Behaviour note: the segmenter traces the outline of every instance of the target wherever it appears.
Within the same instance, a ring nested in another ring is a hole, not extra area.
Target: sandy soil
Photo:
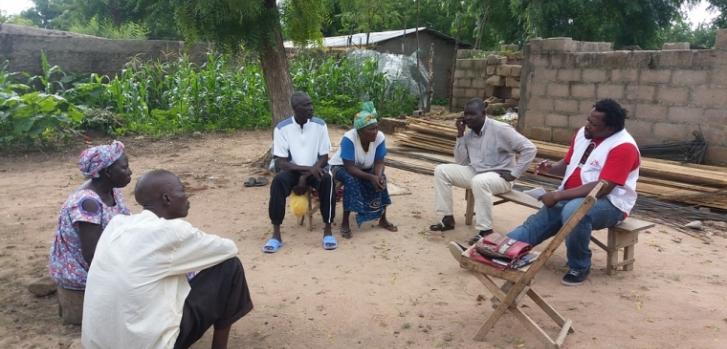
[[[269,145],[269,132],[261,131],[160,141],[125,139],[134,177],[152,168],[166,168],[179,174],[193,194],[190,221],[205,231],[236,240],[255,302],[255,310],[232,327],[231,348],[527,348],[541,346],[511,315],[506,315],[483,342],[473,342],[472,337],[491,311],[487,289],[453,260],[446,247],[448,240],[469,238],[473,231],[463,224],[464,191],[455,191],[457,216],[461,225],[444,235],[427,233],[426,227],[439,219],[433,213],[432,177],[392,169],[386,170],[392,182],[411,191],[410,195],[395,196],[388,215],[399,227],[397,234],[368,226],[354,230],[353,240],[340,239],[338,251],[323,251],[319,215],[312,233],[297,225],[293,216],[287,217],[283,228],[286,245],[278,254],[264,255],[260,250],[270,231],[267,215],[268,187],[245,189],[242,184],[250,173],[245,163],[258,157]],[[593,272],[585,285],[569,288],[559,282],[565,270],[564,248],[560,248],[537,277],[535,286],[560,312],[573,321],[576,332],[566,338],[566,348],[727,348],[727,269],[718,264],[724,259],[727,240],[717,236],[707,243],[661,226],[640,235],[635,271],[605,275],[605,252],[594,249]],[[0,348],[67,348],[80,334],[80,327],[62,325],[58,317],[56,295],[37,299],[27,291],[27,284],[46,273],[47,256],[61,202],[82,180],[75,163],[79,147],[60,153],[0,156]],[[514,227],[533,211],[506,203],[495,208],[496,229],[504,232]],[[547,318],[527,301],[523,306],[538,321]],[[206,336],[194,348],[208,348],[211,336]],[[337,142],[343,131],[335,130],[331,138]],[[552,334],[556,328],[549,323],[544,328]],[[124,192],[132,203],[130,185]]]

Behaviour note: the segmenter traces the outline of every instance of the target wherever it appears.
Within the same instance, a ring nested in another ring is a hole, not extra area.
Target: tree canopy
[[[33,0],[36,5],[19,16],[40,27],[67,30],[79,30],[96,25],[107,30],[86,28],[84,33],[117,37],[128,35],[135,37],[140,33],[151,39],[179,39],[185,37],[195,37],[216,42],[224,46],[234,46],[238,33],[245,46],[254,47],[268,34],[258,28],[267,28],[272,20],[282,24],[282,32],[286,39],[302,43],[319,40],[323,36],[343,35],[360,32],[368,32],[425,26],[450,35],[479,48],[492,49],[504,43],[522,43],[530,37],[566,36],[581,40],[614,42],[616,47],[638,45],[644,48],[658,48],[666,40],[688,40],[695,46],[709,45],[713,40],[715,29],[727,27],[727,0],[709,0],[710,8],[719,14],[714,21],[695,28],[686,25],[683,6],[697,4],[699,0],[462,0],[452,1],[430,0],[288,0],[271,2],[281,14],[273,16],[267,0],[186,1],[176,0]],[[131,23],[136,27],[122,29]],[[14,20],[6,16],[3,21]],[[115,30],[119,33],[106,34]]]

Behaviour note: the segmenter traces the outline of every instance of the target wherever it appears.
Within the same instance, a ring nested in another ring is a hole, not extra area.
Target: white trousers
[[[498,174],[494,172],[489,172],[477,174],[470,166],[466,166],[455,164],[441,164],[436,167],[434,172],[435,182],[435,210],[437,214],[442,216],[453,215],[452,186],[470,189],[472,190],[475,202],[474,203],[476,230],[487,230],[492,229],[492,195],[508,192],[512,189],[512,183],[505,180]]]

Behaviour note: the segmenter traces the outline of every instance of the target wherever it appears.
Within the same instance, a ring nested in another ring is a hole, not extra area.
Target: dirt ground
[[[541,346],[512,315],[506,315],[482,343],[471,339],[491,311],[488,292],[472,275],[458,267],[445,246],[449,240],[464,240],[474,232],[463,224],[464,190],[454,192],[458,228],[443,235],[427,233],[427,226],[439,220],[433,212],[432,177],[391,169],[386,170],[391,182],[408,190],[411,194],[393,196],[389,219],[400,227],[395,234],[369,225],[354,230],[353,240],[339,239],[339,248],[333,252],[322,250],[320,215],[316,215],[313,233],[297,225],[293,215],[287,216],[282,230],[286,245],[278,254],[266,255],[260,251],[271,230],[267,214],[268,187],[244,188],[243,183],[251,172],[245,164],[260,155],[270,145],[268,130],[220,135],[207,135],[174,140],[125,139],[135,179],[149,169],[164,168],[179,174],[192,194],[189,221],[202,229],[234,240],[238,245],[256,309],[233,326],[230,348],[533,348]],[[727,239],[715,235],[709,244],[660,225],[640,235],[634,271],[605,275],[605,253],[594,246],[593,270],[587,283],[578,287],[563,287],[559,281],[565,271],[565,250],[562,246],[537,277],[534,287],[565,316],[572,319],[576,332],[566,339],[565,348],[727,348],[727,269],[719,264],[726,256]],[[80,336],[80,327],[62,325],[58,316],[56,295],[36,299],[26,287],[35,278],[46,275],[47,257],[60,206],[70,192],[83,181],[75,165],[79,147],[61,152],[0,157],[0,348],[66,348]],[[533,211],[510,203],[495,207],[495,229],[507,233]],[[547,317],[527,301],[524,310],[542,323]],[[194,348],[209,348],[209,332]],[[336,144],[344,131],[333,130],[331,138]],[[125,189],[128,201],[133,204],[132,184]],[[546,330],[553,335],[556,327],[547,322]],[[141,211],[134,202],[132,212]]]

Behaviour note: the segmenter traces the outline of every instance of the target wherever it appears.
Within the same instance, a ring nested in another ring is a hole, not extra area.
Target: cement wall
[[[465,104],[469,99],[478,97],[484,99],[490,99],[489,109],[501,107],[505,108],[518,106],[520,98],[520,86],[521,66],[519,62],[518,56],[513,59],[499,55],[491,54],[484,58],[457,58],[453,82],[452,101],[452,107],[454,111],[462,110]],[[466,57],[471,56],[471,50],[458,50],[458,57]]]
[[[630,119],[626,121],[626,127],[640,145],[659,144],[664,142],[693,140],[692,131],[701,130],[709,145],[706,162],[720,164],[727,163],[727,28],[718,31],[715,48],[709,50],[613,51],[610,43],[577,42],[569,38],[556,38],[532,40],[526,44],[520,87],[519,129],[529,138],[567,144],[577,129],[585,124],[586,118],[596,100],[604,98],[613,98],[628,110]]]
[[[0,62],[9,61],[8,71],[27,72],[33,75],[40,74],[42,70],[40,61],[41,51],[44,51],[51,65],[58,65],[67,73],[95,73],[111,75],[121,70],[126,63],[133,57],[144,59],[160,58],[167,59],[177,57],[186,50],[193,62],[200,63],[206,61],[206,53],[209,48],[207,44],[186,45],[180,41],[142,40],[113,40],[64,32],[38,29],[4,24],[0,24]]]

